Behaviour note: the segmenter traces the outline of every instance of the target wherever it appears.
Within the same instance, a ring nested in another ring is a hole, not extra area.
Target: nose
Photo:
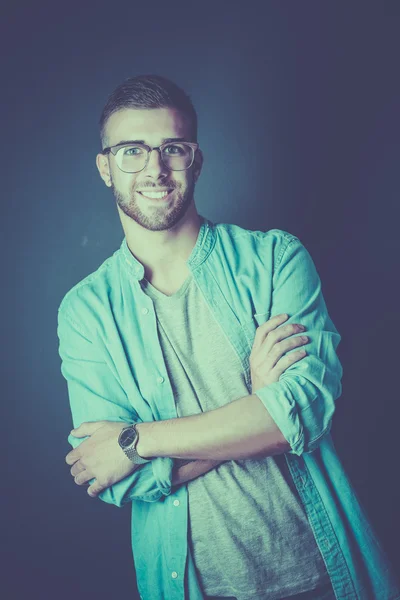
[[[149,154],[148,162],[144,170],[145,173],[154,177],[158,177],[161,173],[163,174],[167,174],[168,170],[161,159],[161,155],[160,151],[156,149],[152,149]]]

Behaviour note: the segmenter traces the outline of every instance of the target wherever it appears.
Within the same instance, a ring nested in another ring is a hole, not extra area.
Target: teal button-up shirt
[[[276,314],[288,313],[287,323],[303,323],[309,340],[306,357],[290,366],[275,383],[259,389],[256,393],[291,446],[285,457],[331,579],[337,600],[394,600],[400,598],[400,591],[387,557],[347,476],[336,452],[330,433],[336,400],[341,394],[342,367],[335,351],[341,338],[328,314],[318,274],[310,254],[296,236],[282,230],[252,231],[230,224],[215,224],[203,217],[197,241],[187,264],[209,307],[241,360],[250,395],[251,385],[249,358],[257,327]],[[75,285],[63,298],[58,311],[59,352],[62,360],[61,371],[67,382],[74,428],[86,421],[110,420],[129,423],[178,418],[167,370],[158,339],[156,317],[152,300],[142,290],[139,282],[144,276],[144,267],[131,253],[124,238],[119,249],[94,272]],[[173,458],[159,456],[101,493],[100,499],[119,507],[130,501],[132,509],[132,545],[139,592],[143,600],[203,600],[188,542],[188,498],[186,484],[171,489]],[[74,448],[84,440],[69,435],[69,441]]]

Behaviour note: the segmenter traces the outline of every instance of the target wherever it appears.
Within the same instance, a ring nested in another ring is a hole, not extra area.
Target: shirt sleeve
[[[65,309],[58,310],[58,322],[59,352],[61,359],[61,371],[67,382],[68,392],[74,429],[82,423],[103,420],[137,423],[142,422],[112,370],[112,365],[105,359],[98,344],[94,343]],[[120,507],[129,501],[138,500],[153,502],[171,493],[173,459],[168,457],[158,457],[142,465],[130,475],[101,492],[98,497],[106,502]],[[67,439],[74,449],[87,438],[77,438],[70,434]]]
[[[281,257],[274,270],[271,311],[270,316],[286,313],[290,316],[281,326],[291,323],[299,323],[307,327],[303,334],[308,336],[309,341],[304,347],[308,355],[293,364],[281,374],[279,380],[254,392],[262,401],[291,447],[289,453],[300,455],[304,452],[311,452],[317,448],[320,441],[330,430],[335,407],[335,401],[342,393],[341,379],[343,370],[336,351],[341,338],[329,316],[322,292],[320,279],[310,254],[297,237],[292,236],[281,253]],[[285,354],[299,350],[295,348]]]

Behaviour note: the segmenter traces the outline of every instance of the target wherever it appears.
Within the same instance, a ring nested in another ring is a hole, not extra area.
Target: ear
[[[107,156],[104,155],[100,153],[96,155],[96,165],[100,175],[103,180],[107,186],[107,187],[111,187],[111,178],[109,168],[109,162]]]

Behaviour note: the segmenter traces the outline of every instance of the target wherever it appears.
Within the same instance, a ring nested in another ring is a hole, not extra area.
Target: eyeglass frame
[[[158,150],[160,155],[161,161],[165,167],[172,171],[180,171],[187,170],[193,165],[195,154],[199,147],[199,143],[191,142],[186,141],[173,142],[173,141],[166,142],[157,147],[151,147],[146,144],[138,143],[122,143],[106,148],[101,151],[101,154],[106,155],[111,152],[113,155],[115,157],[120,148],[131,146],[139,146],[144,147],[147,151],[147,156],[145,164],[141,170],[137,171],[123,171],[116,161],[117,166],[122,172],[127,173],[136,173],[140,172],[146,168],[149,161],[151,150]],[[170,169],[164,162],[162,156],[162,151],[163,147],[175,144],[183,143],[190,146],[193,151],[193,155],[192,160],[190,165],[184,169]],[[117,147],[119,149],[114,151]]]

